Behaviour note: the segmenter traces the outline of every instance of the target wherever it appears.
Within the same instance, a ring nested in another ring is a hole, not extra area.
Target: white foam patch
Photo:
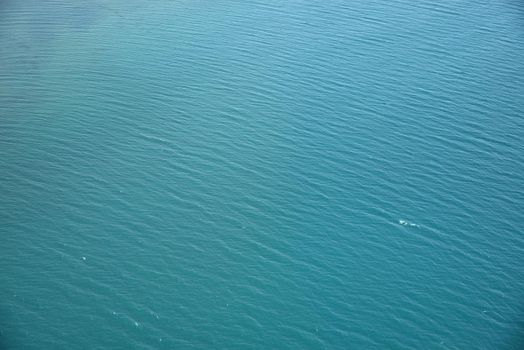
[[[417,227],[421,227],[418,224],[414,223],[404,220],[399,220],[399,224],[404,226]]]

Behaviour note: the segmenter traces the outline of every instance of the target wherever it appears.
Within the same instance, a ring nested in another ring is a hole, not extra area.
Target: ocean
[[[518,0],[366,1],[245,0],[241,1],[95,0],[91,1],[7,0],[0,2],[0,349],[524,349],[524,5]]]

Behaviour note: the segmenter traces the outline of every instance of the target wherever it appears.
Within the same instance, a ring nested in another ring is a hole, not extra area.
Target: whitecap
[[[399,220],[399,224],[404,226],[417,227],[421,227],[418,224],[410,222],[406,220]]]

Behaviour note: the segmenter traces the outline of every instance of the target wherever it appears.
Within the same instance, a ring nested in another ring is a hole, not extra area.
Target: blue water
[[[0,349],[524,349],[524,4],[515,0],[274,1],[210,1],[124,0],[64,1],[8,0],[0,2]]]

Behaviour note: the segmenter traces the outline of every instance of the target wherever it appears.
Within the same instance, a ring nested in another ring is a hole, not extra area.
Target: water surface
[[[513,0],[471,1],[278,1],[103,1],[77,2],[25,0],[0,3],[0,347],[7,349],[454,349],[522,349],[524,345],[524,83],[524,7]]]

